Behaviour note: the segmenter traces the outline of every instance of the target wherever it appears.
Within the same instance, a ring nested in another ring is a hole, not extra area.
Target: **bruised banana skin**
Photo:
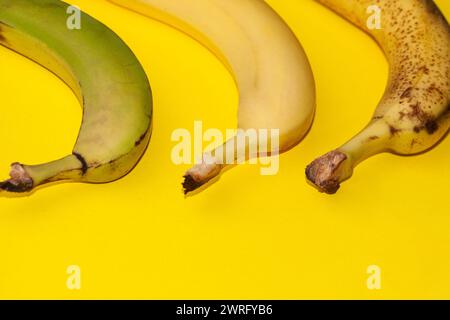
[[[315,87],[313,75],[307,58],[298,40],[290,29],[268,4],[261,0],[108,0],[146,16],[153,18],[178,29],[195,39],[213,52],[229,70],[235,80],[239,92],[238,129],[279,129],[279,152],[283,152],[296,145],[304,137],[312,123],[315,107]],[[247,154],[246,159],[258,156],[249,152],[252,143],[261,143],[268,146],[273,145],[271,141],[252,141],[244,145],[237,143],[243,137],[238,133],[223,145],[203,155],[203,161],[186,172],[183,185],[185,193],[191,192],[220,174],[225,167],[229,166],[224,159],[227,150],[233,150],[235,156],[239,154]]]
[[[379,153],[388,152],[403,155],[412,155],[428,150],[439,142],[449,130],[450,124],[450,29],[448,23],[436,5],[430,0],[381,0],[376,3],[381,9],[381,29],[368,30],[366,23],[368,17],[367,8],[375,3],[371,0],[316,0],[349,20],[371,35],[378,43],[386,55],[390,67],[388,84],[384,94],[369,124],[358,134],[340,147],[313,161],[306,169],[306,177],[319,191],[331,194],[336,192],[343,181],[351,177],[354,167],[367,158]]]
[[[151,135],[152,101],[151,91],[146,74],[135,56],[123,41],[107,27],[84,13],[81,14],[81,30],[69,30],[66,25],[68,4],[57,0],[0,0],[0,44],[13,50],[40,64],[57,75],[74,91],[83,107],[83,119],[77,140],[72,154],[51,162],[37,165],[12,164],[10,179],[0,183],[0,189],[9,192],[28,192],[41,185],[51,182],[64,180],[91,183],[104,183],[116,180],[127,174],[137,163],[146,149]]]

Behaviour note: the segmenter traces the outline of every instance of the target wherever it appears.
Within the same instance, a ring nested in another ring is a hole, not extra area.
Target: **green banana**
[[[58,181],[76,181],[90,183],[105,183],[121,178],[133,169],[143,154],[150,140],[152,124],[152,98],[150,86],[146,75],[138,60],[128,47],[117,35],[104,25],[86,14],[81,13],[81,29],[70,30],[67,26],[69,4],[56,0],[0,0],[0,44],[9,48],[27,57],[40,64],[57,75],[74,91],[83,107],[83,119],[77,140],[72,154],[51,162],[37,165],[12,164],[10,179],[0,183],[0,190],[11,192],[28,192],[46,183]]]
[[[341,182],[351,177],[354,167],[366,158],[382,152],[389,152],[405,155],[415,154],[428,150],[445,137],[450,127],[450,26],[436,5],[430,0],[380,0],[376,1],[366,0],[317,0],[351,21],[371,35],[383,49],[390,65],[389,80],[385,93],[368,125],[359,133],[342,146],[314,160],[306,169],[307,179],[322,192],[335,193],[338,189]],[[369,28],[367,23],[369,6],[377,5],[380,11],[381,28]]]

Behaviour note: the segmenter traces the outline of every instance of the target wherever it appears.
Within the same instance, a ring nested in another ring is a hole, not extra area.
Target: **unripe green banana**
[[[209,48],[228,68],[233,76],[239,91],[238,125],[240,129],[270,130],[279,128],[279,152],[285,151],[297,144],[307,132],[312,122],[315,109],[315,87],[313,75],[307,58],[300,44],[291,30],[269,5],[261,0],[111,0],[110,1],[179,29]],[[232,150],[235,156],[239,154],[248,154],[247,159],[258,156],[248,151],[256,144],[270,145],[272,141],[251,141],[245,144],[239,144],[239,134],[211,152],[203,155],[203,163],[197,165],[186,172],[183,185],[186,193],[194,190],[220,174],[224,168],[237,162],[235,157],[230,163],[224,159],[227,150]]]
[[[76,94],[83,107],[83,119],[78,137],[72,154],[55,161],[38,165],[13,164],[9,180],[0,183],[0,189],[11,192],[28,192],[41,185],[51,182],[65,180],[93,183],[103,183],[112,181],[122,177],[132,169],[140,159],[148,144],[151,135],[152,103],[151,91],[146,74],[135,56],[124,42],[113,32],[100,22],[81,12],[81,29],[70,30],[67,26],[68,12],[68,4],[57,0],[0,0],[0,44],[9,48],[35,61],[59,76]]]
[[[313,161],[306,169],[307,179],[322,192],[335,193],[338,189],[341,182],[351,177],[354,167],[366,158],[382,152],[390,152],[403,155],[409,155],[419,153],[431,148],[446,135],[450,127],[450,26],[436,5],[430,0],[381,0],[377,1],[367,0],[317,0],[348,19],[371,35],[383,49],[390,65],[389,81],[384,95],[367,127],[342,146]],[[377,5],[381,11],[381,29],[369,29],[367,22],[368,17],[367,10],[370,5]]]

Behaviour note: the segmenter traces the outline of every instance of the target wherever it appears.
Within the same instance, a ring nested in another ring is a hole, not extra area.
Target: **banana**
[[[86,14],[81,13],[81,30],[70,30],[67,26],[69,4],[56,0],[0,0],[0,44],[17,52],[40,64],[57,75],[74,91],[83,107],[83,119],[77,140],[72,153],[58,160],[37,165],[12,164],[10,179],[0,183],[0,190],[11,192],[29,192],[38,186],[57,181],[76,181],[90,183],[105,183],[121,178],[135,166],[146,149],[151,135],[152,101],[151,91],[146,74],[137,59],[128,47],[115,33],[99,22]]]
[[[314,160],[306,169],[307,179],[320,191],[332,194],[338,190],[341,182],[351,177],[354,167],[367,158],[379,153],[386,152],[403,155],[417,154],[433,147],[446,135],[450,126],[450,26],[435,4],[430,0],[380,0],[375,2],[371,0],[317,0],[346,18],[371,35],[378,43],[386,55],[390,67],[388,83],[384,94],[369,124],[360,132],[342,146]],[[369,29],[366,22],[368,18],[367,8],[375,3],[381,10],[381,29]]]
[[[256,143],[267,146],[271,144],[270,138],[249,141],[244,144],[240,143],[244,130],[252,129],[259,130],[279,130],[279,152],[283,152],[297,144],[307,132],[312,122],[315,108],[315,84],[310,66],[302,47],[291,30],[277,14],[263,0],[108,0],[114,3],[164,23],[180,30],[198,41],[214,53],[228,69],[234,78],[239,92],[238,127],[241,131],[217,148],[204,154],[201,162],[186,172],[183,184],[185,193],[193,191],[221,173],[225,167],[235,163],[239,154],[246,154],[247,159],[254,158],[259,155],[248,152]],[[232,161],[224,159],[231,149],[233,157]]]

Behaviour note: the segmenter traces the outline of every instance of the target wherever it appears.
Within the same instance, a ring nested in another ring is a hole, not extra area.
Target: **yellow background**
[[[339,145],[365,125],[383,92],[387,77],[387,64],[381,51],[369,37],[327,9],[310,0],[272,0],[268,1],[291,26],[301,41],[311,61],[317,83],[318,107],[313,129],[302,143],[281,157],[280,172],[274,176],[261,176],[257,165],[242,165],[227,172],[211,188],[186,199],[181,192],[181,177],[188,165],[176,166],[170,161],[170,152],[175,143],[170,141],[171,132],[178,127],[192,129],[194,120],[203,120],[205,128],[234,128],[236,123],[237,93],[232,78],[216,58],[198,43],[167,26],[116,7],[102,0],[74,0],[83,10],[105,23],[120,35],[135,52],[148,73],[154,93],[154,133],[147,153],[134,171],[121,181],[104,185],[63,184],[43,189],[26,198],[0,198],[0,298],[156,298],[160,299],[219,298],[450,298],[450,214],[448,196],[450,176],[449,138],[429,153],[413,157],[401,157],[387,154],[376,156],[360,165],[352,178],[333,196],[321,194],[305,183],[304,168],[314,158]],[[5,179],[11,162],[38,163],[54,159],[71,152],[81,118],[80,107],[72,92],[56,77],[33,62],[0,47],[1,116],[0,121],[0,169]],[[382,289],[371,291],[366,288],[367,267],[373,264],[381,267]],[[66,268],[70,265],[80,265],[82,288],[78,291],[68,290]],[[437,4],[450,19],[450,2],[439,0]]]

